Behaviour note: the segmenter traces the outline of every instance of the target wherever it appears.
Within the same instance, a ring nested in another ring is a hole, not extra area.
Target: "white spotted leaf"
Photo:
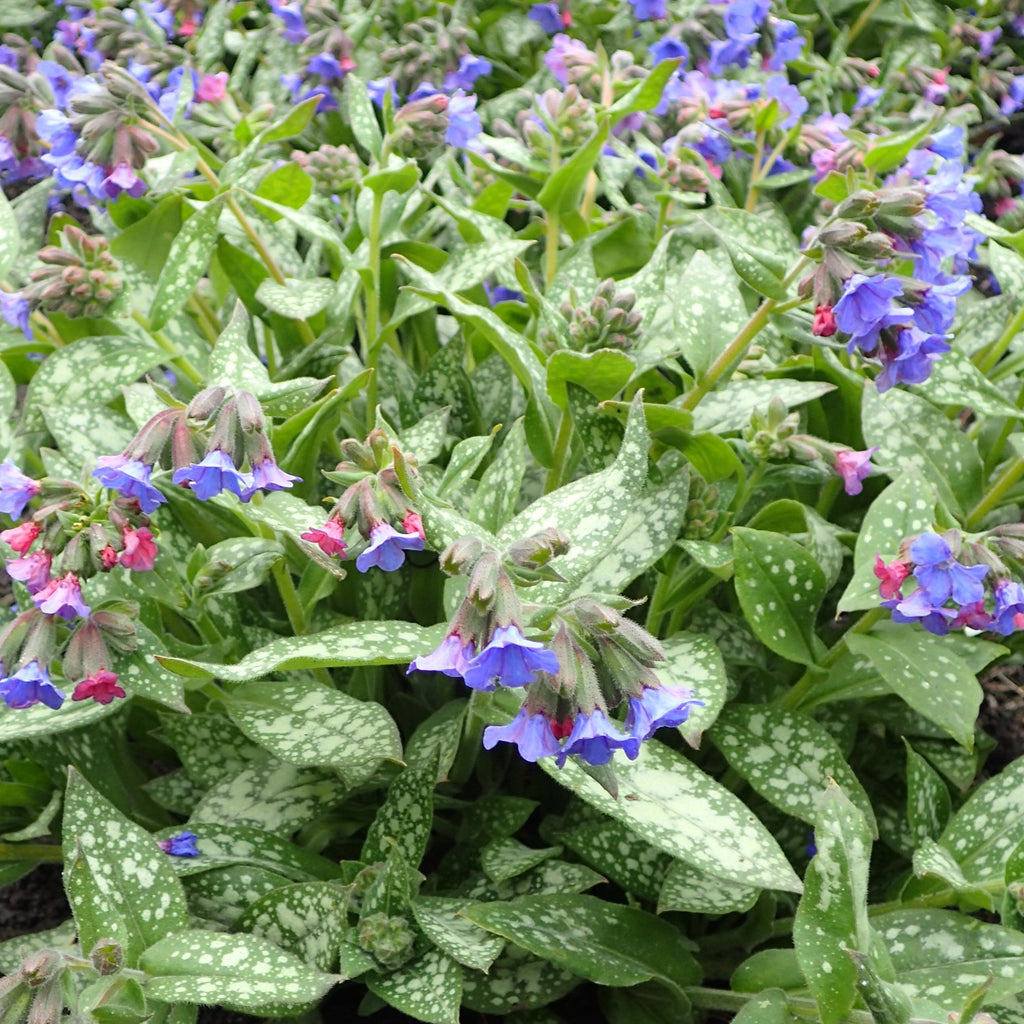
[[[337,977],[309,967],[297,957],[254,935],[213,933],[199,930],[183,930],[161,940],[146,950],[139,965],[150,975],[146,985],[147,996],[161,1001],[219,1005],[227,1009],[264,1016],[294,1016],[316,1003],[335,983]]]
[[[749,425],[751,416],[755,409],[765,410],[774,398],[779,398],[790,408],[810,402],[833,390],[835,386],[828,383],[785,379],[731,381],[725,388],[707,394],[694,411],[693,431],[698,434],[706,432],[720,434],[738,431]]]
[[[270,278],[265,278],[256,290],[256,299],[266,305],[269,310],[291,319],[306,320],[324,310],[337,291],[337,284],[334,280],[321,278],[303,279],[287,278],[284,284],[280,284]]]
[[[612,797],[572,760],[559,770],[550,759],[543,759],[537,764],[559,782],[577,793],[584,801],[630,827],[639,836],[662,851],[700,867],[714,877],[762,888],[799,892],[802,885],[771,833],[737,797],[688,759],[652,739],[642,745],[638,758],[632,762],[617,753],[613,763],[619,786],[619,800]]]
[[[692,708],[687,719],[679,728],[684,738],[693,747],[699,747],[703,732],[713,724],[726,700],[728,684],[724,663],[718,648],[713,639],[705,634],[679,632],[662,643],[666,656],[666,661],[656,666],[656,673],[665,686],[691,689],[696,700],[702,701],[702,706]]]
[[[709,736],[729,763],[730,767],[746,779],[759,794],[783,810],[813,826],[818,816],[817,801],[829,779],[835,780],[864,816],[873,834],[878,834],[869,798],[843,756],[838,744],[821,725],[809,718],[772,705],[732,705],[724,708]]]
[[[494,882],[505,882],[522,875],[561,853],[561,847],[552,847],[537,849],[530,847],[511,837],[496,839],[484,846],[480,852],[481,865],[485,874]]]
[[[338,949],[348,930],[347,910],[350,892],[348,887],[320,881],[284,885],[261,896],[244,911],[234,930],[254,934],[295,955],[312,967],[326,972],[335,970],[338,965]]]
[[[701,973],[680,932],[673,925],[638,908],[612,904],[591,896],[576,894],[527,896],[508,901],[476,904],[462,911],[471,921],[513,942],[522,948],[586,979],[602,985],[630,986],[655,978],[677,989],[699,982]]]
[[[824,649],[814,630],[818,609],[826,591],[826,579],[820,567],[803,546],[784,535],[738,527],[733,529],[736,595],[751,627],[765,646],[790,661],[811,666],[817,661]]]
[[[889,952],[898,981],[911,995],[928,999],[944,1007],[960,1007],[971,993],[988,980],[990,984],[984,996],[985,1005],[998,1002],[1024,990],[1024,938],[1018,930],[982,922],[953,911],[934,909],[905,909],[883,916],[878,926]]]
[[[262,897],[276,889],[290,884],[291,879],[271,871],[250,865],[235,864],[183,877],[191,915],[224,925],[228,930],[232,930],[248,907]]]
[[[468,899],[431,896],[417,896],[412,902],[412,909],[416,922],[427,937],[443,952],[465,966],[480,971],[487,971],[504,948],[505,942],[501,937],[491,934],[461,915],[461,911],[474,902]]]
[[[922,844],[927,840],[937,839],[947,824],[951,813],[951,801],[948,788],[937,771],[904,739],[907,756],[907,821],[917,843]]]
[[[448,702],[419,724],[406,745],[404,759],[409,768],[428,768],[434,773],[436,782],[445,781],[455,759],[463,732],[464,723],[469,703],[464,697]]]
[[[459,1024],[462,992],[462,971],[459,963],[438,949],[432,949],[418,959],[390,973],[370,975],[366,979],[369,990],[398,1010],[428,1024]]]
[[[981,373],[965,352],[958,348],[953,349],[931,364],[931,373],[925,382],[917,386],[916,390],[934,404],[953,406],[957,408],[969,408],[981,415],[1020,419],[1024,413]]]
[[[563,842],[587,864],[631,894],[652,903],[656,902],[664,877],[674,862],[670,855],[645,842],[624,823],[605,818],[598,821],[577,826],[566,832],[558,832],[558,839]]]
[[[250,740],[224,715],[204,710],[187,716],[166,714],[160,716],[161,728],[164,738],[168,740],[190,776],[197,782],[207,787],[215,785],[246,767],[253,761],[264,756],[262,749]]]
[[[484,472],[471,502],[468,514],[470,519],[492,532],[499,530],[513,516],[526,468],[526,451],[525,432],[522,419],[517,419],[513,424],[492,463]]]
[[[6,195],[0,195],[0,281],[4,278],[17,258],[21,244],[21,240],[17,220]]]
[[[933,486],[916,470],[904,466],[897,479],[875,498],[863,519],[856,542],[854,557],[854,574],[838,604],[838,612],[856,611],[876,607],[880,601],[879,582],[873,571],[876,555],[887,564],[898,557],[898,549],[902,540],[916,536],[932,527],[936,497]]]
[[[401,754],[401,745],[396,725],[383,706],[374,702],[359,700],[332,688],[314,682],[266,683],[249,683],[234,692],[227,710],[235,724],[250,738],[279,759],[293,765],[312,766],[331,766],[343,769],[383,759],[397,760]]]
[[[157,330],[163,327],[185,302],[206,271],[218,236],[218,224],[223,198],[218,197],[201,205],[182,225],[172,242],[164,265],[159,277],[149,312],[150,329]]]
[[[804,881],[804,890],[794,918],[793,939],[798,961],[819,1009],[823,1024],[839,1024],[851,1008],[856,997],[857,969],[847,950],[870,952],[871,936],[867,913],[867,883],[871,844],[871,835],[864,817],[836,783],[830,783],[821,796],[815,828],[816,853],[809,864]]]
[[[973,506],[980,496],[982,484],[982,468],[975,443],[939,410],[923,399],[897,388],[880,395],[875,388],[865,387],[861,420],[867,445],[880,448],[874,457],[875,465],[892,467],[901,474],[909,468],[916,469],[933,485],[948,508],[958,514]]]
[[[916,877],[932,876],[940,880],[946,886],[958,891],[967,891],[971,885],[964,876],[953,855],[944,847],[929,838],[922,839],[913,854],[913,869]]]
[[[447,626],[443,624],[427,627],[404,621],[368,621],[341,624],[313,635],[282,637],[252,652],[234,665],[222,665],[173,657],[159,657],[160,662],[181,675],[202,678],[216,677],[228,682],[243,682],[260,678],[273,672],[310,668],[367,665],[404,664],[432,650],[443,640]]]
[[[479,1013],[501,1015],[537,1009],[557,1000],[580,984],[581,980],[577,975],[541,958],[535,957],[514,946],[507,948],[486,973],[466,969],[463,974],[463,1006]]]
[[[396,844],[405,863],[415,869],[422,859],[430,836],[433,823],[433,799],[436,782],[436,767],[432,765],[428,767],[408,767],[399,774],[389,786],[387,795],[367,833],[360,858],[365,863],[371,864],[386,860],[390,844]]]
[[[728,913],[748,911],[755,903],[759,894],[758,889],[713,877],[691,864],[676,859],[672,864],[663,880],[657,900],[658,914],[674,911],[720,915]]]
[[[974,725],[983,694],[975,674],[962,658],[937,638],[915,625],[880,622],[866,635],[849,635],[847,645],[852,654],[867,657],[887,685],[914,710],[943,729],[968,751],[974,747]]]
[[[68,882],[85,868],[90,879],[82,906],[89,904],[89,923],[79,918],[83,911],[73,895],[69,895],[79,928],[93,937],[94,942],[103,935],[107,917],[123,922],[125,941],[124,955],[126,965],[135,967],[142,951],[167,933],[187,929],[188,919],[184,890],[169,862],[170,857],[159,848],[151,835],[119,812],[75,770],[70,769],[62,825],[63,842],[69,850],[77,850],[76,857],[68,861],[65,869]]]
[[[50,736],[57,733],[81,729],[117,713],[119,707],[115,701],[105,706],[94,702],[76,702],[66,701],[62,708],[55,710],[40,703],[23,709],[13,710],[6,707],[0,708],[0,743],[7,744],[12,741]]]

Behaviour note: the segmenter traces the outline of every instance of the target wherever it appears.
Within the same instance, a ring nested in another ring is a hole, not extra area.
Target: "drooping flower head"
[[[198,837],[189,830],[185,831],[166,840],[157,840],[157,845],[167,854],[178,857],[197,857],[201,855],[196,845]]]
[[[300,477],[287,473],[280,468],[271,455],[254,464],[250,475],[251,479],[240,495],[242,501],[247,502],[259,491],[275,491],[291,489],[293,483],[302,481]]]
[[[466,642],[456,633],[450,633],[433,652],[417,657],[409,664],[408,671],[440,672],[451,677],[464,677],[468,668],[475,656],[475,646],[472,641]]]
[[[893,305],[894,300],[903,294],[903,285],[897,278],[879,274],[871,277],[861,274],[854,274],[845,282],[842,296],[832,309],[839,329],[851,336],[849,347],[851,352],[857,347],[870,354],[877,345],[879,333],[883,328],[909,321],[913,318],[913,309],[907,306]]]
[[[411,535],[400,533],[387,523],[381,521],[371,529],[370,544],[356,559],[357,571],[366,572],[374,565],[384,571],[395,571],[404,563],[406,551],[420,551],[424,549],[425,541],[419,534]]]
[[[512,687],[522,686],[535,681],[539,672],[557,673],[559,665],[557,656],[538,642],[526,639],[517,625],[512,625],[495,628],[491,639],[468,664],[463,675],[467,686],[479,690],[493,690],[496,684]]]
[[[57,615],[68,620],[78,617],[87,618],[92,610],[83,600],[80,581],[74,573],[68,572],[62,577],[55,578],[33,595],[33,600],[39,610],[49,615]]]
[[[20,555],[24,556],[38,537],[41,529],[37,523],[30,521],[9,530],[0,532],[0,539],[9,544],[12,549]]]
[[[65,694],[50,681],[46,668],[40,665],[38,661],[32,660],[10,675],[0,679],[0,697],[11,709],[23,709],[41,703],[55,710],[61,707],[65,699]]]
[[[608,762],[616,750],[623,750],[630,759],[636,759],[642,740],[637,736],[625,734],[599,709],[595,709],[588,714],[577,714],[572,730],[558,754],[556,763],[561,767],[569,755],[575,755],[593,765],[600,765]]]
[[[0,465],[0,511],[15,519],[21,518],[27,504],[38,494],[41,488],[40,482],[28,477],[9,459],[5,459]]]
[[[173,483],[189,488],[199,500],[207,500],[224,491],[229,491],[239,497],[251,486],[252,480],[251,475],[240,471],[234,464],[227,453],[219,449],[213,449],[205,455],[201,461],[175,471],[172,478]]]
[[[685,722],[693,708],[703,706],[703,702],[695,699],[692,692],[683,688],[667,687],[646,687],[639,695],[630,699],[625,725],[626,730],[638,741],[650,738],[657,729],[677,727]]]
[[[846,494],[853,496],[861,493],[863,489],[862,481],[871,473],[871,457],[879,448],[875,446],[865,451],[838,451],[835,455],[835,470],[842,478]]]
[[[49,552],[43,551],[36,551],[20,559],[16,559],[7,563],[6,570],[8,575],[13,579],[24,584],[28,590],[33,595],[44,588],[50,582],[51,562],[51,556]]]
[[[968,604],[982,599],[984,595],[982,580],[989,572],[988,566],[981,565],[965,566],[956,561],[947,542],[940,535],[933,533],[924,533],[909,545],[909,554],[915,565],[914,575],[929,600],[936,605],[941,605],[951,597],[958,604]]]
[[[110,704],[115,698],[126,698],[126,692],[118,683],[118,678],[117,674],[106,669],[101,669],[77,684],[72,695],[72,701],[79,701],[91,699],[97,703],[104,705]]]
[[[92,474],[103,486],[116,491],[123,496],[137,499],[141,510],[148,515],[155,511],[158,506],[168,499],[150,483],[151,467],[140,460],[127,458],[123,455],[97,457],[97,468]]]
[[[123,531],[124,548],[119,560],[121,565],[135,571],[148,571],[153,569],[157,552],[157,548],[151,531],[146,527],[141,527],[136,530],[126,527]]]
[[[338,520],[330,519],[321,527],[314,527],[301,534],[299,538],[318,545],[323,552],[329,556],[336,555],[345,558],[347,546],[344,540],[344,528]]]
[[[485,749],[491,750],[500,742],[508,742],[515,743],[522,758],[527,761],[533,763],[543,757],[560,755],[561,746],[552,728],[552,721],[543,712],[532,712],[524,705],[509,724],[502,726],[489,726],[485,728],[482,741]]]
[[[911,566],[905,561],[898,559],[886,564],[880,556],[876,555],[873,570],[874,575],[881,581],[879,588],[881,596],[886,599],[898,597],[902,599],[901,589],[903,581],[911,574]]]

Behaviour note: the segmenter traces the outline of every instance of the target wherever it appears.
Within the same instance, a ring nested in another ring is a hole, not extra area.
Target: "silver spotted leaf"
[[[291,884],[291,879],[266,869],[248,865],[235,864],[183,877],[183,883],[187,897],[190,913],[194,916],[219,923],[229,930],[233,930],[244,911],[257,900],[278,888]]]
[[[418,1020],[434,1024],[458,1024],[460,1017],[459,1011],[462,999],[462,970],[460,964],[439,949],[432,949],[416,960],[390,973],[370,975],[366,978],[367,987],[376,995],[392,1006]]]
[[[792,380],[781,378],[766,380],[741,380],[731,382],[722,389],[706,395],[694,411],[693,429],[695,433],[707,433],[722,434],[740,431],[750,423],[751,415],[755,410],[765,410],[773,399],[779,398],[790,408],[810,402],[835,389],[833,385],[821,382]]]
[[[713,877],[691,864],[676,859],[672,864],[664,878],[657,899],[658,914],[674,911],[719,915],[736,912],[745,912],[753,907],[759,895],[758,889]]]
[[[463,972],[463,1004],[465,1008],[481,1013],[501,1015],[543,1007],[565,995],[581,983],[581,979],[575,974],[539,957],[535,957],[516,947],[508,947],[486,973],[469,970]]]
[[[531,848],[513,838],[496,839],[484,846],[480,852],[480,861],[485,874],[494,882],[504,882],[522,875],[561,853],[561,847],[552,847],[539,849]]]
[[[504,939],[484,930],[461,915],[461,911],[475,901],[469,899],[432,896],[417,896],[412,902],[412,909],[416,922],[427,937],[443,952],[465,966],[480,971],[487,971],[506,945]]]
[[[728,689],[728,681],[722,657],[714,640],[706,634],[678,632],[663,642],[667,661],[657,664],[656,672],[663,685],[693,690],[694,698],[702,702],[702,706],[692,708],[687,719],[679,728],[684,738],[693,747],[699,747],[703,732],[713,724],[725,702]]]
[[[430,837],[433,823],[433,801],[437,770],[432,765],[425,767],[406,767],[390,784],[387,795],[367,833],[360,859],[369,864],[385,860],[390,844],[396,844],[404,862],[414,869],[420,864]]]

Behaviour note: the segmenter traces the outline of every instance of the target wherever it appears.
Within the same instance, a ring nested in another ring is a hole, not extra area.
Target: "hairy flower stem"
[[[727,378],[736,366],[745,356],[750,345],[767,323],[770,315],[777,307],[776,300],[766,298],[744,326],[714,362],[703,379],[697,383],[685,396],[680,407],[685,410],[692,411],[723,377]],[[809,262],[808,257],[801,257],[782,281],[782,287],[788,287],[804,269]]]
[[[1024,459],[1016,455],[1006,466],[1002,472],[992,484],[981,499],[968,515],[965,526],[968,531],[975,531],[987,515],[996,508],[1010,490],[1024,475]]]
[[[573,433],[573,424],[571,414],[566,410],[562,414],[556,439],[552,465],[548,473],[545,484],[545,494],[552,492],[563,484],[567,463],[567,459]]]
[[[549,292],[557,272],[560,231],[560,221],[558,212],[556,208],[547,211],[545,243],[545,285]],[[559,164],[559,152],[557,144],[553,141],[549,172],[552,178],[557,171]]]
[[[378,390],[377,364],[384,337],[380,336],[380,265],[381,221],[383,201],[383,193],[374,191],[368,237],[370,282],[365,288],[366,322],[365,342],[366,346],[366,367],[373,371],[367,385],[367,401],[366,420],[367,432],[371,431],[375,425]]]

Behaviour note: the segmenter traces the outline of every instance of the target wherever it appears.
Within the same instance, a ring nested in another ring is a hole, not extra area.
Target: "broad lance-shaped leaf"
[[[877,834],[871,803],[862,786],[846,762],[836,742],[823,727],[811,719],[771,705],[732,705],[722,711],[710,735],[733,769],[745,778],[759,794],[783,810],[813,826],[818,818],[818,800],[829,779],[835,780],[863,814],[873,833]]]
[[[463,973],[463,1007],[479,1013],[502,1015],[544,1007],[560,998],[580,984],[581,980],[578,976],[544,959],[532,955],[511,945],[495,962],[487,973],[466,969]]]
[[[107,932],[108,920],[123,922],[124,957],[126,965],[135,967],[143,950],[164,935],[187,928],[188,916],[183,889],[167,857],[150,834],[120,813],[72,768],[69,773],[62,828],[65,847],[78,853],[66,863],[66,882],[85,952]],[[82,901],[76,900],[76,893],[83,893]]]
[[[460,965],[453,959],[438,949],[431,949],[418,959],[392,972],[370,975],[366,979],[367,987],[377,996],[400,1011],[429,1024],[458,1024],[460,1017],[459,1011],[462,997],[462,973]]]
[[[616,754],[613,764],[619,785],[619,800],[612,797],[571,760],[560,770],[550,758],[540,760],[537,764],[559,783],[576,792],[584,801],[625,824],[653,846],[701,868],[711,876],[750,886],[801,892],[801,883],[773,837],[759,820],[736,796],[701,770],[697,765],[653,739],[644,743],[635,762]]]
[[[691,864],[677,860],[672,863],[663,880],[657,900],[657,910],[659,914],[674,911],[720,915],[733,912],[744,912],[754,906],[759,894],[758,889],[713,877]]]
[[[366,863],[373,863],[387,859],[387,844],[397,844],[405,863],[414,868],[420,864],[429,839],[433,820],[433,798],[436,776],[436,766],[418,768],[408,767],[391,782],[385,801],[378,810],[362,848],[361,860]]]
[[[295,956],[254,935],[213,933],[208,931],[184,929],[152,945],[142,956],[140,966],[149,976],[145,991],[151,998],[171,1003],[217,1004],[231,1010],[264,1016],[294,1016],[316,1003],[335,983],[337,977],[309,967]]]
[[[826,584],[823,572],[808,552],[797,542],[781,534],[738,527],[733,529],[735,564],[735,584],[737,597],[751,627],[765,645],[788,660],[807,665],[814,664],[825,650],[814,631],[818,609],[824,596]]]
[[[396,725],[384,707],[372,701],[362,701],[314,682],[290,683],[251,683],[235,691],[228,702],[228,712],[235,724],[249,737],[283,761],[293,765],[346,767],[382,759],[399,759],[401,745]]]
[[[755,409],[765,409],[774,398],[780,398],[790,408],[810,402],[835,389],[834,385],[822,382],[782,379],[756,380],[731,381],[726,387],[706,395],[694,411],[694,432],[722,434],[741,430],[749,424],[751,415]]]
[[[692,747],[699,747],[703,732],[713,724],[725,702],[728,688],[728,681],[723,660],[716,644],[710,635],[680,632],[663,642],[667,661],[657,664],[656,672],[663,685],[691,689],[696,699],[702,702],[702,706],[694,707],[680,729],[683,736]]]
[[[926,840],[937,839],[947,824],[951,811],[951,801],[948,788],[937,771],[904,739],[907,757],[907,820],[916,843],[920,845]]]
[[[619,454],[610,468],[569,484],[537,500],[505,526],[498,535],[499,544],[503,546],[549,527],[559,529],[569,537],[571,546],[567,554],[557,559],[551,564],[570,584],[544,583],[531,588],[531,599],[542,602],[558,600],[580,584],[612,549],[622,522],[643,493],[647,478],[647,451],[649,440],[643,413],[642,394],[638,393],[633,403]]]
[[[486,972],[505,946],[503,937],[488,933],[460,913],[474,901],[467,899],[430,896],[417,896],[412,903],[412,909],[417,923],[430,940],[443,952],[465,966]]]
[[[283,637],[247,655],[235,665],[222,665],[166,656],[157,657],[162,664],[181,675],[199,678],[219,678],[228,682],[243,682],[259,678],[272,672],[323,667],[402,664],[434,649],[444,637],[447,627],[443,624],[427,627],[404,621],[371,621],[345,623],[309,636]]]
[[[590,895],[553,895],[527,896],[505,902],[481,903],[466,909],[463,914],[475,923],[572,972],[601,985],[627,986],[655,978],[677,990],[700,981],[700,968],[689,952],[681,933],[671,924],[637,908],[608,903]]]
[[[823,1024],[838,1024],[851,1008],[856,997],[857,971],[847,949],[869,953],[871,940],[867,911],[867,882],[872,838],[863,816],[835,783],[831,783],[821,796],[815,830],[816,853],[809,864],[804,882],[804,892],[796,911],[793,929],[793,940],[800,966],[817,1003]]]
[[[914,626],[884,622],[876,625],[870,634],[848,636],[847,644],[853,654],[866,656],[891,689],[913,709],[942,728],[968,751],[974,747],[974,724],[983,694],[975,675],[965,661],[951,650],[937,647],[930,635]]]
[[[288,886],[292,880],[280,874],[250,865],[231,865],[184,877],[183,882],[193,916],[222,924],[229,930],[233,929],[244,912],[260,898],[277,889]]]

